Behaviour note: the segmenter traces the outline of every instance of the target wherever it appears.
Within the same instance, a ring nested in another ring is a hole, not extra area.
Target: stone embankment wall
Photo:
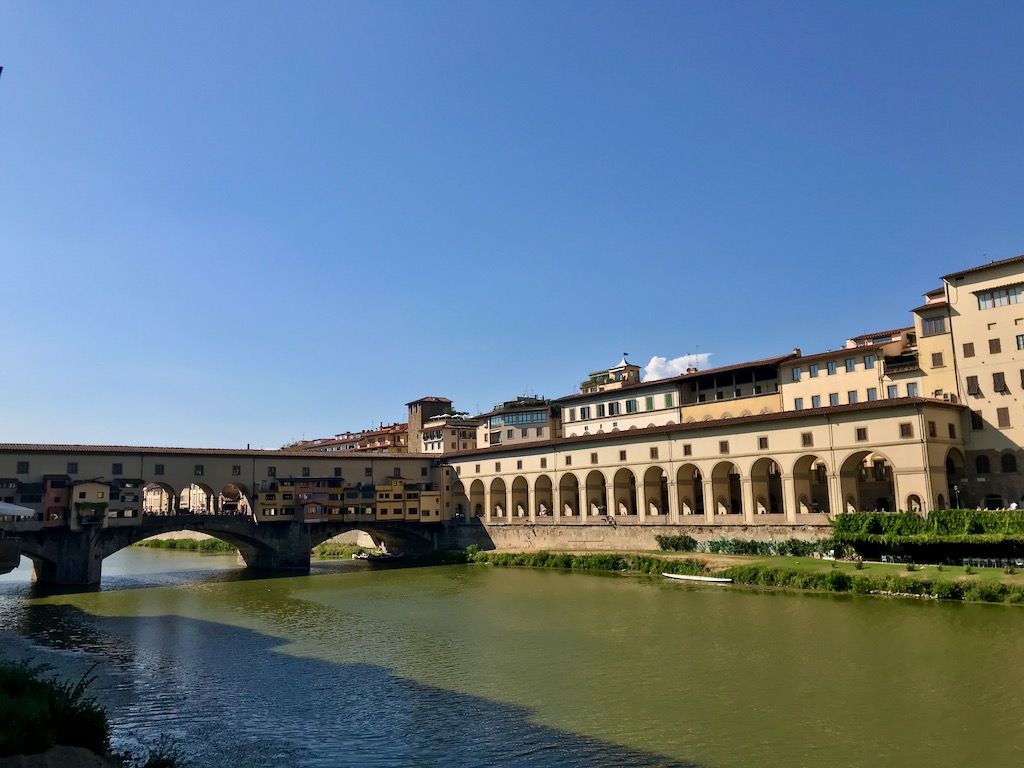
[[[553,550],[617,550],[621,551],[658,550],[656,536],[688,535],[699,541],[722,538],[733,538],[764,541],[777,541],[789,539],[815,540],[827,537],[832,529],[821,525],[733,525],[726,528],[719,526],[647,526],[602,524],[562,526],[519,524],[515,525],[481,525],[452,526],[449,530],[449,548],[462,548],[474,544],[483,549],[526,551]]]

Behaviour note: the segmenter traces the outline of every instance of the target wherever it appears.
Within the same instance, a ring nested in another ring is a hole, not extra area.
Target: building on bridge
[[[434,523],[451,516],[451,506],[443,489],[446,469],[438,467],[431,456],[411,454],[380,454],[349,452],[343,455],[317,452],[115,447],[105,446],[0,445],[0,496],[37,510],[36,519],[16,523],[20,529],[64,526],[79,529],[84,525],[115,526],[136,524],[143,515],[174,516],[182,514],[250,516],[265,523],[351,518],[365,523],[377,520],[377,487],[390,489],[397,479],[423,498],[422,503],[404,505],[401,516],[388,507],[387,518]]]

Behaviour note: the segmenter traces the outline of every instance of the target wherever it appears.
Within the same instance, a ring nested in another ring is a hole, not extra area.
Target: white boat
[[[728,583],[732,583],[733,579],[729,578],[714,577],[694,575],[662,573],[663,576],[673,579],[707,583],[716,583],[721,584]]]

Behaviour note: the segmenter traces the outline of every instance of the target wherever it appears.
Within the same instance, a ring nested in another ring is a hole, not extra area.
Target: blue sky
[[[407,400],[442,394],[472,413],[527,391],[552,397],[571,393],[588,372],[615,364],[626,350],[634,363],[700,352],[717,366],[786,352],[834,349],[846,336],[908,324],[909,311],[945,272],[1024,253],[1024,5],[1018,2],[243,2],[6,2],[0,5],[0,322],[5,354],[0,370],[0,441],[274,448],[291,441],[404,419]]]

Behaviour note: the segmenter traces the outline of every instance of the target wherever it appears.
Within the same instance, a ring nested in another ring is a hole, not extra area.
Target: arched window
[[[1001,468],[1003,473],[1010,473],[1017,472],[1017,462],[1015,456],[1009,452],[1001,456]]]
[[[978,475],[987,474],[990,472],[990,463],[987,456],[981,455],[976,458],[976,471]]]

